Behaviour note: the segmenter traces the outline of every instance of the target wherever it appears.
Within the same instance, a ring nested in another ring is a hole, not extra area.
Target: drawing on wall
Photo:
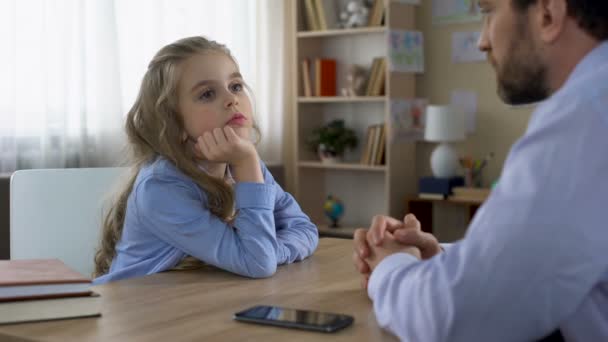
[[[463,112],[465,116],[466,124],[466,134],[474,134],[476,127],[476,120],[478,104],[478,98],[477,93],[472,91],[466,90],[457,89],[452,91],[451,98],[451,105],[457,108]]]
[[[415,31],[391,30],[388,35],[389,55],[389,70],[401,72],[413,72],[420,73],[424,72],[424,42],[422,32]]]
[[[426,99],[414,99],[410,100],[400,99],[391,100],[390,112],[390,122],[388,135],[390,143],[413,141],[422,140],[424,136],[424,129],[425,119],[424,115],[428,102]]]
[[[433,16],[433,24],[444,24],[477,21],[481,20],[482,16],[476,0],[433,0],[432,6]]]
[[[452,59],[453,63],[457,63],[478,62],[487,60],[484,52],[480,51],[477,44],[481,33],[479,32],[455,32],[452,36]]]

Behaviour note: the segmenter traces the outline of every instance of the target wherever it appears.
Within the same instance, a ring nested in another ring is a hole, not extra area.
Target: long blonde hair
[[[95,270],[93,276],[97,277],[107,273],[116,254],[115,247],[122,234],[128,198],[132,190],[137,175],[142,167],[160,155],[171,161],[181,171],[188,176],[206,193],[208,210],[225,221],[230,219],[234,210],[234,194],[232,188],[223,180],[207,175],[197,167],[192,149],[185,147],[181,139],[184,131],[183,119],[179,113],[177,89],[180,75],[179,68],[181,63],[193,55],[214,52],[224,53],[238,66],[234,58],[226,46],[199,36],[182,39],[163,47],[150,62],[142,81],[139,93],[134,104],[128,113],[126,121],[126,131],[129,143],[130,163],[133,171],[125,187],[120,192],[104,219],[100,244],[95,256]],[[259,130],[254,126],[255,131],[259,134]]]

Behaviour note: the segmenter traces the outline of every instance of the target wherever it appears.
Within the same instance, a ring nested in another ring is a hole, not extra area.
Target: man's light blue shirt
[[[476,215],[464,239],[452,245],[444,252],[426,261],[419,261],[410,255],[401,253],[390,256],[380,263],[371,276],[368,289],[379,324],[406,341],[464,341],[534,341],[559,328],[567,341],[608,341],[608,42],[604,42],[582,60],[561,89],[539,106],[531,118],[526,133],[512,148],[505,163],[498,185]]]
[[[263,164],[264,183],[234,183],[236,216],[232,223],[224,222],[207,209],[207,196],[191,179],[180,171],[169,160],[160,157],[140,170],[128,200],[124,226],[109,273],[95,279],[94,284],[156,273],[173,268],[186,256],[192,256],[206,263],[240,275],[254,278],[271,276],[279,265],[304,259],[313,253],[318,243],[318,232],[316,227],[302,211],[292,196],[281,189]]]

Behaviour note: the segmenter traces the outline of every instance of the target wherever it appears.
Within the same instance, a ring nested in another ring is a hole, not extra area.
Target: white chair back
[[[107,212],[111,197],[128,175],[128,168],[82,168],[78,169],[42,169],[17,171],[11,176],[10,193],[10,259],[58,258],[66,264],[86,276],[91,276],[94,269],[94,254],[99,242],[103,213]]]

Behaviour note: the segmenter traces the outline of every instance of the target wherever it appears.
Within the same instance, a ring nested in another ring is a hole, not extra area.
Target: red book
[[[46,298],[76,296],[86,296],[91,294],[90,286],[92,285],[90,279],[71,269],[58,259],[31,259],[27,260],[0,260],[0,302],[28,299],[37,298]]]
[[[316,96],[337,96],[336,75],[336,60],[332,59],[316,59],[315,62],[316,71],[315,69],[316,77]]]

